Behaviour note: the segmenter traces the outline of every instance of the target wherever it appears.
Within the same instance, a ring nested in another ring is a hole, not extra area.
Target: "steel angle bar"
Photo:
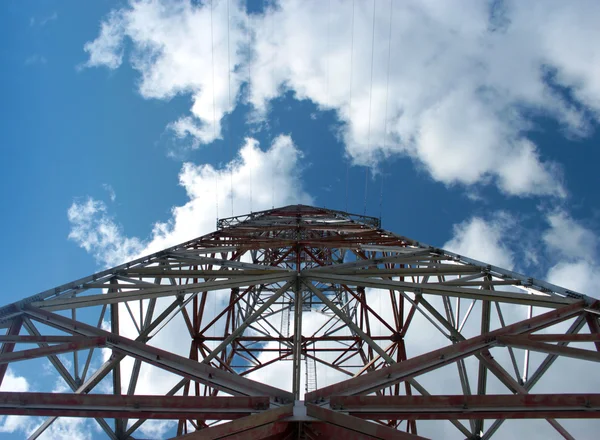
[[[450,284],[460,284],[463,282],[468,285],[471,278],[476,280],[485,275],[480,269],[468,266],[437,264],[425,267],[411,267],[406,264],[402,265],[406,267],[388,268],[383,269],[379,268],[351,268],[336,270],[334,273],[355,276],[395,277],[430,276],[467,275],[471,274],[470,276],[450,281],[446,281],[440,282],[441,285]],[[483,283],[483,281],[470,281],[473,283]],[[517,279],[510,282],[520,282]],[[424,266],[421,262],[418,266]],[[305,271],[308,272],[312,271],[312,269]],[[497,281],[501,283],[505,281]],[[318,271],[320,273],[325,271]]]
[[[548,354],[537,369],[523,386],[524,389],[528,391],[532,389],[559,356],[554,354]],[[492,423],[490,427],[485,431],[482,440],[489,440],[500,427],[503,423],[505,419],[498,419]],[[585,322],[584,316],[580,315],[571,325],[565,334],[570,335],[577,333],[583,326]],[[566,345],[568,342],[559,342],[558,345]]]
[[[72,352],[93,347],[102,347],[106,345],[106,337],[88,337],[90,338],[81,339],[76,342],[69,342],[62,344],[54,345],[32,349],[18,351],[14,351],[10,353],[0,354],[0,364],[6,364],[12,362],[28,360],[42,357],[46,357],[50,355],[54,355]]]
[[[7,332],[7,337],[14,337],[19,335],[21,328],[23,323],[22,318],[18,317],[13,319]],[[14,350],[15,346],[15,342],[4,342],[0,350],[0,357],[10,355]],[[2,383],[7,370],[8,366],[7,364],[0,364],[0,387]]]
[[[68,386],[73,390],[77,388],[77,383],[68,370],[57,356],[53,354],[48,355],[49,363],[51,363],[59,374],[65,381]],[[26,330],[33,336],[41,336],[40,332],[28,316],[24,315],[23,318],[23,324]],[[41,342],[37,344],[41,348],[48,347],[48,344]]]
[[[332,395],[348,395],[372,392],[390,385],[426,372],[479,352],[496,344],[496,336],[516,334],[543,328],[549,325],[561,322],[580,313],[586,303],[579,302],[534,317],[479,336],[464,340],[455,344],[442,348],[372,372],[367,375],[357,377],[328,386],[307,394],[306,401],[319,401]]]
[[[225,392],[234,395],[263,396],[270,396],[284,401],[292,399],[291,393],[253,381],[163,350],[88,325],[47,311],[30,307],[25,310],[28,315],[46,324],[65,331],[92,336],[103,336],[107,338],[107,346],[123,354],[131,356],[158,367],[190,379],[198,381]]]
[[[233,332],[207,356],[204,358],[203,363],[208,363],[222,352],[232,341],[243,333],[248,326],[261,316],[263,312],[269,308],[273,304],[288,290],[295,281],[296,280],[290,280],[276,292],[260,307],[251,314],[243,323],[239,324]]]
[[[426,438],[405,432],[375,423],[371,423],[352,416],[310,403],[306,403],[306,412],[308,416],[317,418],[325,422],[333,424],[348,430],[379,439],[383,439],[392,440],[396,439],[403,440],[426,440]]]
[[[402,262],[410,258],[431,254],[426,250],[421,250],[415,249],[413,253],[402,255],[397,255],[372,259],[362,259],[355,261],[333,265],[322,266],[315,268],[311,268],[307,270],[303,270],[303,273],[308,274],[328,272],[326,273],[340,271],[368,266],[376,266],[380,264],[389,263]]]
[[[134,432],[143,424],[148,420],[146,419],[140,418],[130,426],[125,433],[125,438],[129,438],[133,432]],[[172,396],[187,384],[190,381],[187,379],[183,379],[180,381],[166,393],[166,396]]]
[[[351,318],[350,318],[332,302],[318,289],[309,281],[303,278],[302,282],[342,320],[375,351],[389,364],[395,363],[394,359],[378,344],[369,337],[361,328],[357,326]]]
[[[600,334],[594,334],[524,334],[518,337],[521,339],[525,339],[530,341],[547,342],[595,342],[600,341]]]
[[[591,333],[595,336],[600,336],[600,324],[598,320],[597,310],[593,310],[592,313],[586,313],[585,318]],[[595,343],[596,350],[600,353],[600,340],[596,340]]]
[[[152,287],[109,294],[96,294],[64,299],[49,300],[31,303],[31,306],[52,311],[116,303],[134,300],[150,299],[155,298],[193,293],[201,291],[211,291],[227,289],[244,286],[262,284],[270,284],[288,281],[296,275],[287,271],[280,274],[267,274],[263,276],[251,277],[242,277],[231,280],[210,281],[199,283],[179,285],[162,285],[159,287]]]
[[[227,267],[237,269],[251,269],[263,271],[268,271],[289,272],[292,270],[276,266],[266,265],[236,261],[225,259],[221,259],[209,257],[194,257],[187,255],[183,255],[172,252],[168,254],[178,260],[188,261],[192,261],[197,264],[200,263],[216,265],[223,267]]]
[[[398,420],[421,419],[433,420],[453,418],[466,419],[559,418],[600,418],[600,394],[517,394],[515,395],[470,395],[420,396],[332,396],[330,400],[331,407],[361,418]]]
[[[398,281],[361,277],[340,275],[333,273],[322,274],[306,273],[305,278],[316,281],[349,285],[388,289],[403,291],[413,291],[437,295],[487,300],[510,303],[521,304],[531,304],[540,307],[554,308],[574,303],[571,299],[549,296],[528,295],[502,291],[486,291],[478,289],[466,288],[461,288],[431,283],[409,283]]]
[[[22,344],[56,343],[69,343],[71,342],[76,343],[88,340],[88,338],[84,336],[72,336],[52,335],[48,336],[24,335],[9,336],[5,335],[0,335],[0,342],[12,342]]]
[[[188,418],[212,419],[216,418],[227,419],[233,419],[268,409],[269,405],[269,397],[265,396],[257,397],[230,397],[162,396],[153,396],[149,395],[137,396],[121,396],[101,394],[71,394],[49,393],[11,392],[0,392],[0,410],[3,414],[12,415],[33,415],[79,417],[143,418],[150,419],[171,419]]]
[[[408,384],[409,384],[423,396],[432,396],[415,378],[410,378],[406,380]],[[454,418],[450,418],[449,421],[452,424],[464,435],[468,438],[473,434],[458,420]]]
[[[491,273],[495,276],[507,277],[520,280],[526,285],[532,286],[541,291],[557,293],[571,300],[571,302],[584,300],[586,303],[590,304],[596,301],[595,299],[577,292],[540,280],[525,276],[525,275],[492,265],[445,250],[416,241],[404,236],[385,231],[385,233],[399,238],[405,240],[409,243],[423,247],[438,255],[445,255],[460,263],[479,267],[483,270]]]
[[[545,353],[552,354],[590,361],[600,362],[600,352],[577,348],[573,348],[564,346],[560,346],[544,342],[540,342],[519,336],[501,336],[497,338],[498,344]]]
[[[253,430],[267,425],[267,433],[277,431],[272,425],[276,422],[280,422],[284,419],[293,415],[293,406],[292,404],[272,409],[228,422],[197,431],[189,434],[176,437],[172,440],[214,440],[224,438],[234,438],[233,435],[242,435],[238,438],[254,438],[259,439],[264,437],[251,435]],[[287,421],[284,426],[287,428]]]

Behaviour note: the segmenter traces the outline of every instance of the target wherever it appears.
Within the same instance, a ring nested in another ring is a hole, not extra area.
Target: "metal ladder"
[[[293,304],[290,299],[290,302],[282,306],[281,317],[280,332],[283,337],[288,338],[290,337],[290,319],[291,311]],[[285,344],[286,343],[279,341],[279,356],[283,356],[285,351],[289,350],[289,345]]]
[[[306,393],[317,390],[317,368],[316,364],[317,362],[315,358],[317,353],[313,350],[312,355],[314,357],[304,356],[305,362],[305,376],[306,380],[305,389]]]

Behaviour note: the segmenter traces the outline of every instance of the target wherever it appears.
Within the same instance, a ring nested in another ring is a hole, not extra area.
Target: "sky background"
[[[139,255],[156,251],[213,230],[217,218],[293,203],[303,203],[381,217],[384,229],[598,297],[595,287],[600,279],[597,233],[600,227],[599,173],[600,61],[599,39],[600,3],[593,1],[472,2],[367,0],[210,2],[169,0],[141,1],[7,0],[0,3],[0,85],[2,89],[0,131],[1,262],[9,271],[2,299],[8,303]],[[10,372],[17,384],[25,372]],[[0,430],[11,431],[5,420]],[[14,427],[15,439],[23,433]]]

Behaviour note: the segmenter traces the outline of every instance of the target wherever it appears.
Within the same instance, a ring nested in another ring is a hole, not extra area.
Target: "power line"
[[[213,17],[213,1],[211,0],[210,5],[210,18],[211,40],[211,46],[212,68],[212,89],[213,111],[213,134],[215,140],[216,138],[216,117],[215,94],[215,70],[214,47]],[[218,172],[215,166],[215,195],[216,213],[217,221],[219,217],[218,194]]]
[[[329,97],[330,71],[330,32],[331,10],[331,0],[328,0],[328,4],[327,27],[327,38],[326,49],[327,53],[326,70],[326,106],[329,106],[330,102]]]
[[[372,54],[371,61],[370,80],[369,105],[368,128],[368,151],[369,157],[372,152],[370,134],[371,136],[371,118],[372,100],[373,78],[374,54],[374,45],[375,23],[375,19],[376,17],[375,12],[376,0],[373,0],[373,10],[372,33]],[[364,213],[366,216],[366,211],[368,190],[368,186],[369,166],[367,166],[365,170],[365,183],[364,206]]]
[[[351,32],[351,42],[350,65],[350,79],[349,102],[349,106],[348,113],[349,123],[352,124],[352,97],[353,75],[353,55],[354,39],[355,5],[355,0],[353,0]],[[350,164],[348,158],[346,169],[346,190],[345,211],[348,212],[348,199],[349,177],[349,170]]]
[[[385,150],[387,135],[388,109],[389,84],[390,72],[391,49],[392,35],[393,11],[393,0],[390,0],[390,11],[388,49],[387,69],[386,92],[385,106],[384,129],[383,145],[382,149]],[[380,224],[381,222],[382,213],[383,195],[383,183],[384,175],[383,177],[383,170],[380,174],[381,183],[380,202]]]
[[[229,109],[231,109],[231,75],[230,52],[230,0],[227,0],[227,16],[228,20],[227,33],[228,66],[228,99]],[[233,180],[233,169],[234,157],[232,145],[231,140],[232,135],[231,130],[228,134],[228,143],[229,151],[231,159],[230,168],[230,186],[231,208],[231,216],[235,215],[234,214],[234,203]]]
[[[251,45],[249,41],[248,48],[248,80],[247,84],[248,92],[248,100],[251,101],[251,64],[252,60]],[[253,212],[253,179],[252,158],[250,158],[248,165],[250,176],[250,212]],[[251,39],[250,26],[250,22],[249,13],[250,12],[246,11],[246,23],[248,35],[249,40]]]
[[[277,90],[276,89],[276,84],[274,71],[275,57],[275,52],[273,49],[271,60],[271,72],[273,83],[275,87],[274,95],[276,95]],[[275,190],[275,186],[274,182],[275,178],[275,170],[272,170],[271,175],[272,204],[272,208],[274,208]],[[274,21],[275,7],[273,3],[273,10],[271,16],[271,39],[274,45]]]

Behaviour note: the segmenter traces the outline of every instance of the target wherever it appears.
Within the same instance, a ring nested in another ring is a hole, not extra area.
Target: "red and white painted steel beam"
[[[519,394],[515,395],[467,395],[425,396],[331,396],[330,406],[337,410],[346,412],[355,417],[377,420],[404,420],[427,419],[431,420],[456,418],[464,419],[559,418],[600,418],[600,394]]]
[[[0,413],[10,415],[33,415],[79,417],[126,418],[167,419],[178,419],[185,418],[207,420],[221,419],[226,420],[238,418],[266,410],[269,406],[269,397],[265,396],[241,397],[231,397],[219,396],[215,397],[175,396],[141,396],[96,394],[27,393],[29,392],[0,392]]]

